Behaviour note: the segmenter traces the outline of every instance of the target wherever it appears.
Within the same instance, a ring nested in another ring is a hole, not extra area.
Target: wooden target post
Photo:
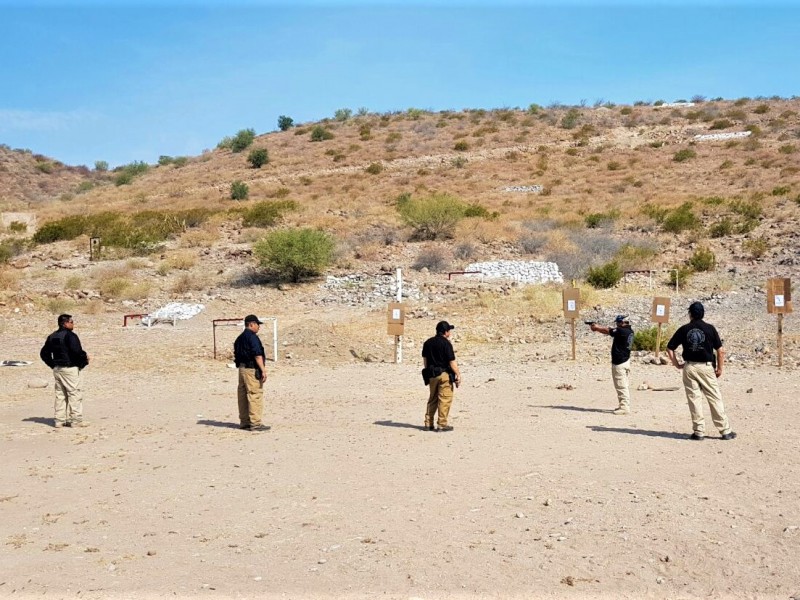
[[[562,295],[563,309],[565,318],[569,320],[571,325],[571,359],[576,361],[576,319],[579,318],[580,308],[580,292],[579,288],[563,288]]]
[[[89,244],[89,260],[92,261],[99,259],[101,250],[101,237],[90,237]]]
[[[791,282],[790,278],[770,278],[767,282],[767,312],[770,314],[777,314],[778,318],[777,347],[778,345],[778,366],[781,367],[783,360],[783,323],[784,315],[792,313],[791,292]]]
[[[406,308],[404,304],[396,302],[389,303],[387,319],[388,323],[387,328],[388,335],[395,337],[395,363],[400,364],[402,361],[402,348],[401,339],[404,334],[404,324]]]
[[[662,325],[669,322],[670,310],[670,298],[664,297],[654,297],[651,312],[651,321],[657,324],[657,334],[655,350],[655,358],[659,360],[660,351],[660,347],[662,336]]]

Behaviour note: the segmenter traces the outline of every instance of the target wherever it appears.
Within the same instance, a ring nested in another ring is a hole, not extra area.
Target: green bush
[[[250,151],[247,160],[253,168],[259,168],[265,164],[269,163],[269,156],[267,148],[255,148]]]
[[[446,194],[435,194],[426,198],[414,199],[407,195],[401,196],[397,203],[397,208],[403,221],[414,229],[414,239],[432,240],[452,237],[456,225],[465,215],[467,206],[457,198]]]
[[[786,145],[781,145],[779,148],[779,152],[785,154],[792,154],[796,152],[796,148],[797,147],[792,144],[784,144]]]
[[[607,224],[612,224],[620,215],[620,211],[616,209],[613,209],[605,213],[589,213],[584,219],[587,228],[593,229],[601,227]]]
[[[764,237],[759,237],[746,240],[743,243],[743,249],[750,254],[752,258],[760,258],[764,256],[769,249],[769,241]]]
[[[683,162],[696,157],[696,152],[692,149],[687,148],[680,150],[674,154],[673,159],[674,162]]]
[[[54,169],[54,163],[47,161],[36,162],[35,167],[36,169],[43,173],[48,174],[52,173]]]
[[[460,142],[456,142],[454,146],[454,150],[461,152],[463,151],[467,151],[469,148],[469,144],[465,141],[458,141]]]
[[[8,227],[9,231],[16,233],[23,233],[27,231],[27,224],[23,222],[19,221],[12,221]]]
[[[334,137],[333,133],[321,125],[315,125],[312,130],[310,138],[312,142],[320,142],[326,140],[333,139]]]
[[[342,108],[336,110],[334,114],[334,120],[342,122],[349,120],[352,115],[352,110],[348,108]]]
[[[586,279],[589,284],[596,288],[605,289],[611,288],[615,286],[623,276],[623,272],[619,264],[615,260],[598,267],[589,267]]]
[[[95,161],[94,165],[95,167],[95,171],[100,172],[104,172],[108,171],[109,165],[107,161],[101,160],[97,160],[99,161]]]
[[[247,227],[260,227],[265,228],[273,226],[277,221],[281,219],[284,213],[290,210],[296,210],[297,204],[293,201],[263,201],[255,204],[243,212],[243,225]]]
[[[577,124],[580,117],[580,112],[575,108],[571,108],[561,120],[561,127],[565,129],[570,129],[574,128]]]
[[[656,344],[658,339],[658,326],[653,326],[646,329],[635,331],[633,343],[631,349],[635,351],[655,351]],[[669,340],[673,334],[669,327],[666,329],[662,329],[662,333],[659,346],[659,351],[665,351]]]
[[[757,114],[765,114],[769,112],[770,108],[768,104],[761,104],[759,105],[753,109],[753,112]]]
[[[145,173],[149,170],[149,165],[143,161],[135,161],[114,170],[118,173],[115,178],[115,185],[120,186],[130,184],[135,176]]]
[[[680,265],[669,271],[668,284],[675,287],[677,281],[679,288],[687,285],[693,273],[692,269],[685,265]]]
[[[115,176],[114,182],[116,186],[128,185],[132,182],[134,177],[132,173],[126,171],[122,171]]]
[[[87,218],[81,215],[68,216],[56,221],[51,221],[43,224],[32,237],[33,241],[38,244],[50,243],[65,240],[71,240],[84,233],[87,226]]]
[[[700,219],[693,213],[691,202],[687,202],[679,207],[674,209],[667,214],[661,224],[664,231],[672,233],[678,233],[686,230],[697,229],[701,224]]]
[[[230,149],[234,152],[241,152],[250,146],[253,142],[255,138],[255,130],[251,128],[243,129],[237,132],[237,134],[233,137]]]
[[[476,217],[488,220],[494,220],[499,217],[499,213],[496,211],[490,212],[484,207],[476,203],[467,206],[464,211],[464,217]]]
[[[247,184],[239,180],[237,180],[231,183],[230,194],[231,199],[236,200],[246,200],[249,196],[249,188]]]
[[[167,155],[160,155],[158,161],[158,165],[161,166],[166,166],[173,163],[175,159],[171,156]]]
[[[365,170],[367,173],[375,175],[380,174],[384,170],[384,166],[378,162],[372,162]]]
[[[648,203],[646,203],[641,206],[641,213],[653,219],[656,223],[661,224],[670,212],[666,207],[658,206]]]
[[[277,124],[280,131],[286,131],[292,127],[294,123],[293,119],[288,116],[282,115],[278,117]]]
[[[725,129],[729,128],[733,126],[733,122],[728,119],[720,119],[714,120],[712,124],[709,128],[711,130],[716,130]]]
[[[293,229],[272,232],[262,240],[256,243],[253,249],[262,266],[273,272],[280,278],[297,282],[306,277],[319,275],[332,262],[335,247],[335,243],[332,237],[323,231],[308,229]]]
[[[95,183],[91,181],[83,181],[77,186],[76,193],[83,193],[89,191],[95,187]]]
[[[773,196],[784,196],[788,195],[791,191],[791,186],[777,186],[772,189],[771,194]]]
[[[748,219],[758,219],[762,214],[763,210],[758,201],[754,200],[748,201],[737,200],[731,202],[730,207],[733,212]]]
[[[689,265],[694,271],[699,272],[711,271],[716,267],[716,258],[713,252],[708,247],[698,247],[688,261]]]
[[[734,231],[734,222],[728,217],[724,217],[719,221],[711,226],[709,234],[713,238],[719,238],[731,235]]]
[[[658,250],[656,246],[644,245],[637,245],[626,243],[618,250],[614,256],[614,261],[618,263],[623,270],[639,270],[645,268],[650,267],[653,260],[658,254]]]
[[[10,239],[6,239],[0,242],[0,264],[5,264],[12,258],[13,258],[24,252],[28,245],[25,239],[11,238]]]

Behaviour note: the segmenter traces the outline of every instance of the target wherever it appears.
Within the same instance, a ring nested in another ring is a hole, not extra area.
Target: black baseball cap
[[[244,318],[244,323],[247,324],[253,322],[257,323],[258,325],[263,324],[258,318],[256,315],[252,314],[248,315]]]
[[[627,322],[628,318],[628,316],[626,315],[617,315],[615,319],[615,323],[626,322]]]
[[[442,334],[455,328],[455,326],[450,324],[446,321],[440,321],[436,326],[436,331],[438,334]]]
[[[696,319],[702,319],[704,315],[705,310],[703,304],[700,302],[694,302],[688,307],[688,311],[690,316]]]

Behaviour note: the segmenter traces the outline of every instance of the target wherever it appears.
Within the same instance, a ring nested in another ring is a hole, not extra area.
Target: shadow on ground
[[[528,405],[529,407],[538,408],[545,408],[561,410],[574,411],[585,412],[604,413],[609,414],[613,413],[613,409],[604,409],[581,407],[577,406],[563,405]]]
[[[389,427],[408,428],[415,429],[424,431],[427,429],[423,426],[421,426],[412,424],[395,422],[390,420],[386,420],[384,421],[376,421],[372,424]]]
[[[231,422],[225,422],[213,420],[203,419],[197,421],[197,425],[205,425],[207,426],[224,428],[239,429],[240,426],[239,423]]]
[[[686,440],[689,437],[685,434],[673,432],[635,429],[616,427],[594,426],[586,426],[593,431],[602,432],[619,433],[641,435],[651,437],[662,437],[666,438]]]
[[[50,427],[54,426],[54,418],[34,417],[29,417],[21,420],[24,422],[32,422],[44,425],[50,426]]]

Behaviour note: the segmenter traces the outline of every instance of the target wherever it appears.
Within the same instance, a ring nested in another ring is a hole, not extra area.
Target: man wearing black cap
[[[74,321],[72,315],[62,314],[57,318],[58,330],[49,335],[40,351],[40,357],[53,371],[55,382],[55,410],[54,427],[58,429],[65,427],[82,427],[86,425],[83,419],[82,397],[82,371],[89,363],[89,357],[83,349],[79,338],[74,332]]]
[[[438,431],[452,431],[453,427],[448,425],[448,417],[454,393],[453,384],[457,387],[461,384],[460,370],[456,361],[453,347],[449,339],[454,326],[445,321],[440,321],[436,326],[436,335],[425,341],[422,350],[423,364],[429,375],[428,383],[430,392],[425,417],[425,429],[434,431],[434,418],[438,410]]]
[[[591,330],[613,337],[611,352],[612,372],[612,378],[618,398],[618,407],[612,413],[616,415],[626,415],[630,413],[630,394],[629,390],[630,356],[634,337],[634,333],[629,323],[627,315],[617,315],[615,319],[615,327],[600,326],[595,323],[590,324]]]
[[[724,351],[720,337],[714,326],[703,321],[705,307],[699,302],[693,302],[688,308],[690,322],[680,327],[667,344],[667,353],[673,365],[682,371],[683,382],[693,424],[693,432],[690,439],[700,441],[705,438],[705,424],[703,410],[703,399],[707,399],[714,424],[719,431],[723,440],[731,440],[737,436],[732,431],[724,408],[719,384],[717,380],[723,373]],[[682,346],[683,364],[678,363],[675,352],[678,346]]]
[[[266,380],[265,361],[265,350],[257,334],[262,323],[257,316],[252,314],[246,316],[244,320],[245,329],[236,339],[234,343],[234,355],[239,374],[237,391],[240,425],[242,429],[254,431],[262,431],[269,429],[262,424],[263,402],[263,385]]]

